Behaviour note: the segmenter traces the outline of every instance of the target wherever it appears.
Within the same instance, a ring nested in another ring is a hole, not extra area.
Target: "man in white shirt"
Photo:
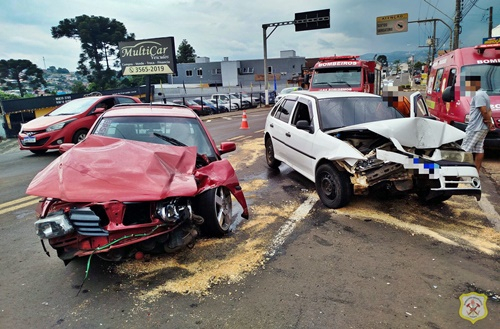
[[[484,156],[484,140],[489,130],[495,130],[491,115],[490,99],[487,93],[481,89],[481,76],[465,76],[465,94],[472,96],[471,101],[469,117],[469,121],[466,130],[466,135],[461,146],[464,151],[473,153],[475,165],[479,173]]]

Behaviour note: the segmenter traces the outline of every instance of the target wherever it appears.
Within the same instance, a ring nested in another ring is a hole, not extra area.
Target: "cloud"
[[[0,18],[1,59],[24,57],[43,67],[43,56],[48,66],[65,67],[71,70],[76,68],[81,50],[79,42],[68,38],[52,39],[49,29],[65,18],[73,18],[82,14],[109,17],[123,23],[129,33],[134,33],[137,39],[144,39],[173,36],[177,47],[183,39],[187,40],[199,56],[208,57],[217,62],[226,56],[234,60],[263,58],[263,24],[292,21],[295,13],[324,9],[330,9],[331,29],[296,32],[293,25],[281,26],[273,30],[268,27],[267,34],[268,58],[278,58],[282,50],[295,50],[298,56],[315,57],[345,54],[383,53],[398,50],[405,51],[416,50],[425,43],[427,36],[432,34],[432,24],[409,23],[408,32],[385,35],[376,35],[376,17],[400,13],[408,13],[410,21],[439,17],[451,25],[453,23],[428,3],[451,15],[454,11],[454,1],[390,0],[379,1],[367,0],[317,0],[313,1],[265,0],[240,1],[232,0],[151,0],[147,1],[127,0],[100,0],[97,6],[87,0],[73,0],[69,3],[65,0],[40,1],[36,0],[19,0],[2,3]],[[485,11],[475,5],[464,20],[461,37],[464,46],[478,45],[487,34],[487,23],[483,18]],[[437,36],[441,37],[447,30],[443,23],[437,23]],[[487,8],[494,5],[494,0],[481,0],[481,8]],[[498,6],[493,9],[496,16],[500,10]]]

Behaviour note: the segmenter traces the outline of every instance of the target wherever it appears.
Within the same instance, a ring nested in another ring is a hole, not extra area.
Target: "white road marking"
[[[273,257],[280,246],[284,243],[287,238],[293,231],[295,227],[309,212],[314,205],[319,199],[317,195],[311,194],[305,202],[298,207],[295,211],[290,217],[288,221],[282,226],[273,240],[271,244],[269,249],[266,254],[266,257]]]
[[[496,231],[500,231],[500,216],[496,211],[494,207],[484,195],[483,195],[478,203],[480,207],[483,211],[488,219],[494,226]]]

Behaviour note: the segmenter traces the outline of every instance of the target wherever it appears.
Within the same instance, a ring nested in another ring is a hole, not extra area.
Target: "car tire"
[[[265,141],[265,142],[266,162],[269,167],[273,169],[278,169],[281,164],[281,161],[277,160],[275,157],[274,153],[274,149],[272,141],[270,137],[267,137]]]
[[[86,129],[80,129],[76,131],[76,132],[73,136],[72,140],[73,144],[76,144],[82,141],[86,136],[88,132],[88,130]]]
[[[230,227],[232,220],[232,202],[230,190],[223,186],[219,186],[219,187],[206,191],[199,195],[194,206],[195,213],[203,217],[204,221],[201,226],[202,232],[206,235],[216,237],[220,237],[226,234],[230,231]]]
[[[332,164],[323,164],[318,167],[315,176],[315,183],[317,192],[323,204],[329,208],[334,208],[332,209],[340,208],[348,204],[352,197],[352,186],[350,182],[348,174],[345,172],[338,171]]]

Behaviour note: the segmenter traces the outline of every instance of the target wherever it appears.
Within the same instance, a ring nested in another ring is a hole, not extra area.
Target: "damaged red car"
[[[129,256],[138,251],[149,252],[176,251],[187,246],[193,246],[198,236],[223,236],[229,232],[233,221],[232,206],[232,195],[241,206],[243,219],[249,217],[247,204],[234,169],[227,159],[220,156],[237,148],[234,142],[222,142],[218,148],[203,123],[193,111],[183,106],[147,104],[128,104],[114,107],[103,114],[96,122],[85,139],[77,144],[62,144],[61,149],[62,155],[37,174],[28,187],[27,194],[43,197],[36,210],[38,219],[35,223],[36,231],[46,252],[45,239],[56,250],[58,255],[66,264],[73,258],[95,254],[105,259],[117,261]]]

